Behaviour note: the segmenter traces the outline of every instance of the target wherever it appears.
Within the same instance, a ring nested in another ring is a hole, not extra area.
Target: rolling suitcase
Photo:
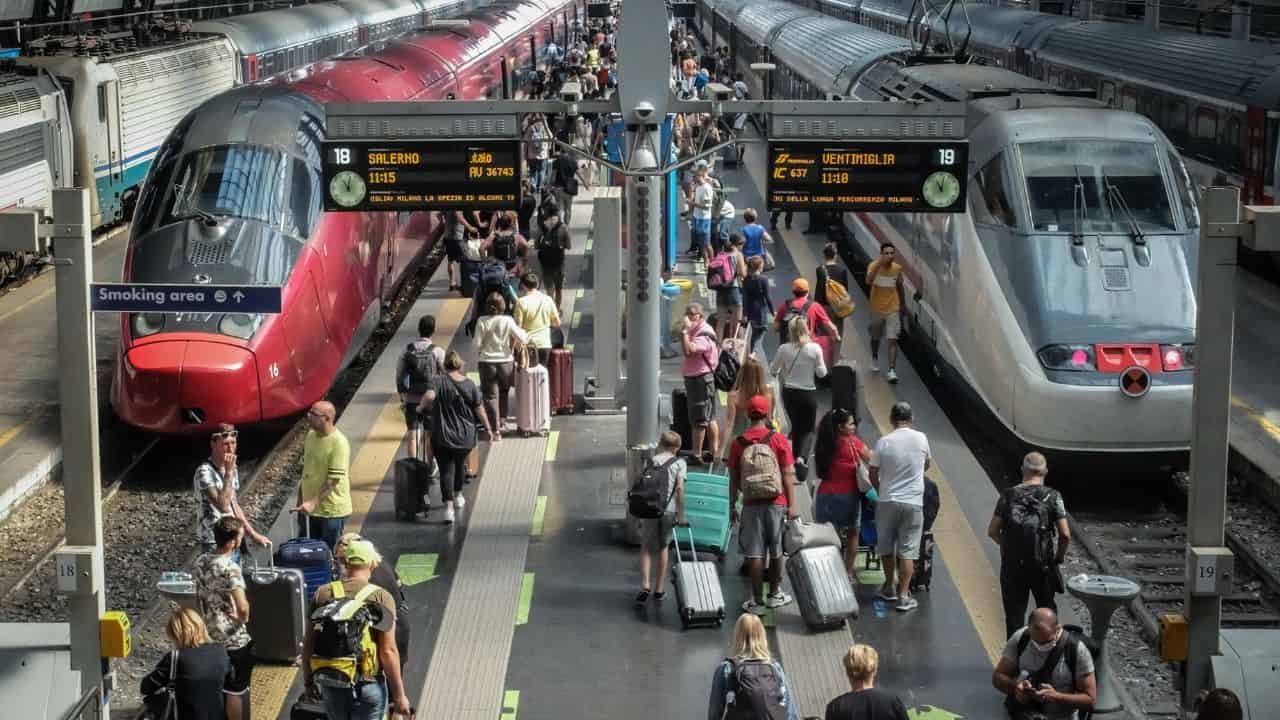
[[[689,559],[683,559],[678,530],[674,527],[672,533],[676,548],[677,561],[672,567],[673,584],[675,588],[678,610],[683,628],[706,626],[720,627],[725,617],[725,608],[716,564],[708,561],[698,561],[694,549],[689,547]],[[692,544],[692,529],[687,528],[690,538]]]
[[[479,282],[480,262],[467,259],[463,259],[461,263],[460,272],[460,295],[465,298],[470,298],[474,296],[475,290]]]
[[[832,408],[843,408],[857,415],[857,382],[855,368],[850,364],[841,362],[831,367],[829,373],[831,392]]]
[[[912,578],[912,589],[928,591],[931,586],[934,558],[935,542],[933,532],[925,531],[922,535],[919,558],[914,561],[914,572]]]
[[[316,698],[310,697],[304,694],[292,706],[290,712],[289,720],[328,720],[328,716],[322,701]]]
[[[671,405],[672,421],[670,429],[681,436],[681,451],[688,452],[692,447],[692,426],[689,420],[689,412],[687,396],[683,386],[671,390]]]
[[[296,569],[302,573],[305,586],[305,596],[309,602],[319,587],[333,580],[333,562],[331,550],[324,541],[309,539],[309,517],[302,515],[306,520],[301,521],[308,532],[299,532],[297,537],[282,544],[276,552],[275,564],[281,568]]]
[[[396,460],[393,466],[394,490],[394,512],[397,520],[405,521],[412,520],[417,513],[426,510],[429,506],[426,497],[431,485],[431,468],[430,463],[416,457],[407,457]],[[424,448],[425,433],[420,427],[417,432],[419,452]]]
[[[293,663],[301,657],[306,633],[307,608],[311,597],[306,593],[303,574],[299,569],[274,567],[273,563],[266,568],[257,567],[245,573],[245,591],[249,606],[255,609],[250,615],[248,630],[253,640],[253,655],[260,660],[283,663]]]
[[[571,351],[561,348],[556,348],[551,351],[549,363],[550,405],[552,414],[572,414],[574,410],[573,387],[573,356]]]
[[[806,548],[786,560],[786,570],[803,620],[810,629],[815,630],[841,627],[848,618],[856,618],[858,614],[858,603],[846,571],[841,551],[838,545]]]
[[[685,513],[695,550],[704,550],[722,556],[726,553],[731,533],[730,520],[729,479],[726,475],[719,475],[711,473],[688,472],[685,481]]]
[[[525,365],[516,369],[516,421],[519,431],[527,436],[545,434],[549,431],[551,414],[549,376],[547,369],[537,364],[532,350],[527,348]]]

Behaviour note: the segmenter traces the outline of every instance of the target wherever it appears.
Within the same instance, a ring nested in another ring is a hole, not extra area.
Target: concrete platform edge
[[[12,511],[19,508],[25,499],[48,483],[61,468],[62,456],[62,448],[60,444],[49,451],[7,488],[0,492],[0,522],[6,520]]]

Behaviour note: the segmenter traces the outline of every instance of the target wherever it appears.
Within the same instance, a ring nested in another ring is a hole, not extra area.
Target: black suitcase
[[[683,387],[679,387],[672,390],[671,395],[672,421],[671,430],[679,434],[681,438],[681,450],[685,452],[692,451],[692,428],[689,418],[689,409],[687,395]]]
[[[857,382],[855,369],[852,365],[839,361],[829,372],[832,408],[843,408],[857,415]]]
[[[328,716],[323,704],[319,699],[309,697],[304,694],[292,706],[290,712],[290,720],[328,720]]]
[[[294,663],[301,657],[306,630],[307,608],[309,599],[306,595],[303,573],[297,569],[276,567],[272,564],[265,568],[257,567],[245,573],[246,597],[252,610],[247,628],[253,640],[253,654],[260,660],[283,663]]]
[[[428,506],[423,497],[430,489],[430,465],[417,458],[401,458],[394,462],[394,502],[396,519],[402,521],[411,521],[417,513],[423,511]]]
[[[914,570],[912,578],[912,590],[930,591],[933,571],[935,542],[933,533],[927,531],[922,534],[919,557],[914,562]]]

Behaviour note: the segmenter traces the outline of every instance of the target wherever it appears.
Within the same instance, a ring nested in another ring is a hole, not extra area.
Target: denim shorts
[[[721,307],[739,307],[743,305],[743,300],[741,288],[736,286],[729,287],[716,288],[717,301],[717,305]]]
[[[815,498],[814,519],[816,523],[830,523],[838,529],[851,530],[856,535],[860,527],[860,496],[841,493],[818,493]]]
[[[771,502],[758,504],[744,504],[741,513],[739,533],[739,548],[744,558],[752,559],[777,558],[782,557],[782,536],[786,510],[784,506]]]
[[[709,246],[710,242],[711,228],[711,218],[699,219],[695,218],[692,222],[691,237],[691,242],[695,247],[702,248]]]

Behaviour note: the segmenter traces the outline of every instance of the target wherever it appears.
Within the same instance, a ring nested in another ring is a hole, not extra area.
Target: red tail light
[[[1167,372],[1193,369],[1195,365],[1194,356],[1195,346],[1191,344],[1181,345],[1160,345],[1162,368]]]

